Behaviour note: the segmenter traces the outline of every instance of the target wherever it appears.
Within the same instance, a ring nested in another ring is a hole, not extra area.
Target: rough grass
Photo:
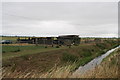
[[[19,77],[23,78],[27,77],[31,78],[47,77],[51,77],[52,79],[53,75],[55,75],[54,78],[58,74],[59,77],[64,75],[64,77],[72,77],[67,75],[67,73],[69,73],[69,75],[76,69],[81,65],[83,65],[90,61],[92,59],[100,55],[104,49],[101,47],[97,46],[94,44],[88,44],[90,45],[85,44],[84,45],[76,46],[69,48],[60,49],[62,48],[54,48],[58,50],[47,50],[50,48],[45,48],[44,47],[45,51],[44,50],[40,52],[40,49],[36,50],[35,55],[30,49],[30,53],[28,49],[27,51],[28,51],[26,55],[18,56],[20,53],[20,55],[24,53],[17,52],[17,54],[15,53],[17,56],[13,57],[14,58],[7,59],[3,61],[4,73],[4,77]],[[107,50],[113,47],[111,44],[105,43],[106,47],[105,49]],[[63,72],[59,72],[61,69],[61,67]],[[66,69],[66,72],[63,71]],[[66,67],[65,69],[63,68]],[[102,43],[101,45],[103,45]],[[12,54],[13,56],[13,53]],[[68,69],[68,72],[67,71]]]
[[[34,71],[28,72],[28,70],[27,70],[23,72],[13,71],[15,72],[9,71],[12,69],[3,69],[3,74],[2,74],[4,78],[69,78],[72,73],[71,72],[71,68],[74,66],[68,65],[66,66],[58,67],[54,67],[47,72],[43,73],[42,74],[37,71]]]
[[[73,63],[72,65],[67,64],[66,66],[60,66],[62,67],[55,66],[48,71],[43,73],[33,72],[35,71],[27,72],[27,69],[24,73],[15,71],[13,72],[9,71],[12,69],[3,69],[3,75],[6,75],[6,77],[13,78],[13,77],[16,78],[118,78],[119,76],[120,79],[120,76],[118,74],[118,72],[120,72],[118,68],[119,68],[120,64],[120,62],[118,60],[118,56],[120,56],[120,49],[118,49],[109,56],[107,57],[106,58],[101,64],[97,66],[93,69],[88,71],[88,72],[85,73],[80,75],[81,74],[76,75],[78,74],[74,75],[73,73],[75,73],[71,71],[75,66],[77,64]],[[7,74],[6,72],[7,70]]]
[[[74,63],[71,65],[64,66],[60,67],[55,66],[47,72],[41,74],[41,73],[36,72],[32,72],[32,71],[27,73],[27,71],[23,72],[25,73],[15,71],[11,73],[11,71],[9,71],[10,69],[5,70],[8,72],[6,73],[4,68],[3,73],[3,75],[5,75],[12,78],[14,77],[15,78],[118,78],[119,76],[120,79],[120,76],[118,74],[118,72],[120,72],[118,68],[120,66],[120,62],[118,60],[118,56],[120,56],[120,49],[118,49],[105,59],[101,64],[97,66],[93,69],[89,71],[84,74],[78,75],[73,75],[73,73],[75,73],[70,70],[73,69],[75,65],[75,63]]]
[[[13,52],[19,49],[20,50],[22,51],[34,49],[41,49],[45,47],[43,46],[37,46],[33,45],[25,46],[19,46],[21,45],[17,46],[9,46],[5,45],[7,46],[2,46],[2,51],[5,51],[5,53]]]
[[[11,58],[23,56],[34,54],[40,53],[43,52],[47,52],[57,50],[64,49],[68,47],[54,48],[52,47],[44,48],[44,46],[37,46],[33,45],[31,46],[3,46],[2,51],[3,52],[2,57],[3,60],[11,59]]]
[[[120,73],[120,70],[118,69],[120,65],[119,57],[120,55],[120,48],[114,52],[104,59],[102,63],[101,64],[97,66],[93,69],[82,75],[79,77],[88,78],[118,78],[119,77],[120,79],[119,71]]]
[[[69,53],[65,53],[61,56],[63,56],[62,59],[63,61],[68,62],[74,62],[78,61],[78,57]]]

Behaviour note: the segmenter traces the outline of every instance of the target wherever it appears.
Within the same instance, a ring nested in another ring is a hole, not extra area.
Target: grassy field
[[[11,46],[6,45],[2,46],[2,52],[3,52],[2,56],[3,54],[2,59],[4,60],[9,59],[14,57],[18,57],[27,55],[34,54],[38,53],[51,51],[56,50],[67,48],[68,47],[55,48],[57,47],[48,47],[46,48],[43,46],[30,45],[26,46]]]
[[[17,52],[22,51],[34,49],[36,50],[37,49],[41,49],[45,47],[43,46],[38,46],[32,45],[28,46],[30,45],[26,46],[9,46],[7,45],[5,46],[6,45],[2,46],[2,49],[3,53],[15,52],[19,51]]]
[[[116,46],[117,46],[117,44],[116,42],[108,41],[104,43],[88,44],[81,44],[78,46],[73,46],[70,48],[64,46],[59,48],[54,47],[54,48],[49,46],[48,48],[44,48],[43,46],[36,46],[30,45],[32,46],[12,46],[4,45],[3,47],[3,51],[5,51],[5,53],[3,53],[3,67],[6,73],[6,71],[11,73],[12,74],[5,74],[4,77],[19,77],[21,76],[17,74],[27,74],[26,78],[27,77],[32,77],[32,74],[39,74],[39,76],[49,71],[51,72],[51,69],[59,67],[61,68],[61,66],[66,66],[74,64],[74,67],[72,67],[71,66],[70,71],[74,71],[76,69],[81,65],[83,65],[90,61],[92,59],[98,56],[103,54],[108,50]],[[20,51],[15,51],[18,50]]]
[[[93,69],[89,71],[83,75],[73,75],[73,72],[71,72],[71,69],[74,68],[75,64],[76,65],[75,63],[64,66],[55,66],[51,69],[46,72],[41,74],[42,73],[32,71],[28,72],[27,73],[27,69],[24,73],[22,72],[15,71],[11,72],[9,67],[9,70],[5,70],[7,71],[7,74],[4,70],[3,73],[5,76],[6,74],[6,77],[23,78],[116,78],[120,77],[118,74],[119,73],[119,69],[118,69],[120,65],[118,58],[120,58],[117,56],[120,56],[120,49],[118,49],[106,58],[104,60],[101,64],[94,69]]]

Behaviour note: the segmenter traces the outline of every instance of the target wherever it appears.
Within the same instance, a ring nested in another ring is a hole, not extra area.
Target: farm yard
[[[75,70],[79,68],[79,66],[85,65],[87,63],[93,59],[103,54],[109,50],[117,46],[118,46],[117,39],[116,40],[112,39],[108,40],[107,39],[103,41],[100,43],[94,41],[94,42],[90,40],[91,41],[87,42],[89,40],[88,38],[86,42],[80,43],[80,44],[76,46],[77,45],[73,45],[70,47],[65,45],[61,45],[61,46],[55,44],[54,46],[50,45],[47,45],[47,48],[46,45],[38,44],[40,45],[25,43],[7,44],[2,44],[2,54],[3,66],[2,64],[3,70],[3,74],[4,78],[14,78],[18,77],[25,78],[32,78],[36,77],[36,78],[41,75],[45,74],[45,73],[50,71],[50,73],[52,69],[55,69],[59,67],[67,66],[75,64],[70,69],[70,71],[74,72]],[[35,75],[36,74],[38,75]]]

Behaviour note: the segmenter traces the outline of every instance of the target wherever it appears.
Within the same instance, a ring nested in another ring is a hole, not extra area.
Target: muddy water
[[[105,57],[106,57],[111,53],[117,49],[120,48],[120,46],[117,47],[108,51],[104,54],[94,59],[85,65],[84,66],[80,66],[75,72],[74,74],[82,74],[89,70],[93,69],[94,67],[95,69],[95,66],[99,65]]]

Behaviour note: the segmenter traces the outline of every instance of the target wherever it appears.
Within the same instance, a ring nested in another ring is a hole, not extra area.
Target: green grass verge
[[[44,52],[49,52],[50,51],[64,49],[68,47],[54,48],[52,47],[44,48],[44,46],[3,46],[3,51],[7,51],[6,52],[2,54],[2,59],[4,60],[12,58],[17,57],[28,55],[33,54]],[[19,50],[21,51],[16,51]]]
[[[76,67],[73,67],[75,68],[71,70],[76,70],[78,67],[82,65],[83,66],[84,65],[96,57],[100,56],[105,53],[110,49],[114,48],[115,47],[119,45],[115,43],[113,45],[112,41],[110,45],[110,41],[109,43],[105,42],[107,43],[101,43],[94,45],[84,47],[80,49],[79,47],[78,49],[78,53],[76,49],[76,52],[78,55],[71,54],[69,51],[69,53],[65,53],[63,56],[63,60],[66,62],[68,62],[72,64],[74,62],[76,65]]]

